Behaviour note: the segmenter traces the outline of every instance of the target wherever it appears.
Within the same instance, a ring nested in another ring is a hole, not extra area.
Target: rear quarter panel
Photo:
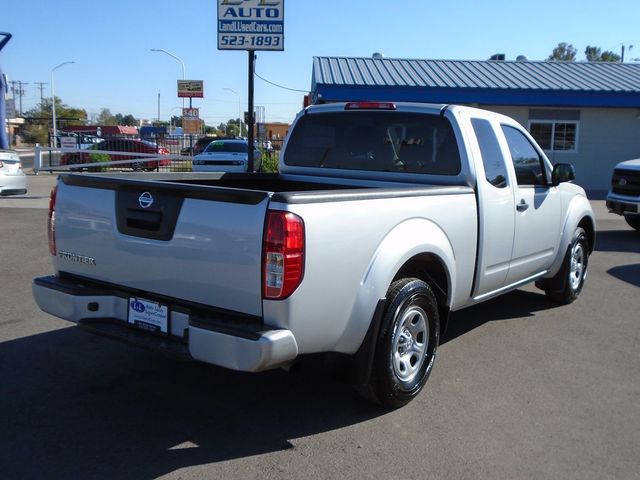
[[[370,324],[378,300],[385,297],[388,288],[401,266],[414,255],[427,252],[439,256],[450,271],[450,304],[463,303],[471,291],[475,261],[477,230],[476,205],[473,190],[463,188],[467,193],[400,198],[296,204],[272,204],[270,208],[288,210],[301,216],[305,221],[306,251],[304,278],[300,286],[289,299],[282,301],[263,301],[265,323],[293,330],[301,354],[328,351],[352,353],[358,349]]]

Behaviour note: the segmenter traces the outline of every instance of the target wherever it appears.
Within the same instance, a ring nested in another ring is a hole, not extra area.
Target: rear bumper
[[[208,363],[236,370],[247,371],[258,371],[273,368],[295,359],[298,353],[296,341],[291,331],[282,329],[271,329],[250,317],[244,317],[240,314],[229,315],[182,304],[172,299],[160,298],[151,298],[169,306],[170,318],[168,334],[155,334],[142,331],[128,323],[129,298],[138,294],[109,286],[49,276],[34,279],[32,286],[33,295],[39,307],[47,313],[78,324],[91,331],[141,346],[188,357]],[[151,295],[139,294],[147,298]]]
[[[18,175],[0,175],[0,195],[6,195],[23,194],[27,193],[27,184],[26,175],[22,174]]]

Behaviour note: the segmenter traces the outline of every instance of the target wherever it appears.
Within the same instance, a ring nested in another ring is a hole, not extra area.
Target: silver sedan
[[[26,176],[21,167],[21,161],[17,153],[11,150],[0,150],[0,196],[8,195],[23,194],[27,193],[27,183]]]

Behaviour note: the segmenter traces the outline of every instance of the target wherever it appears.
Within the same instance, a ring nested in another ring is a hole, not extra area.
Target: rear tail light
[[[295,291],[303,279],[304,267],[305,233],[303,220],[293,213],[281,211],[268,211],[263,244],[263,298],[278,300],[287,298]]]
[[[48,224],[47,228],[48,234],[48,244],[51,255],[56,256],[55,226],[55,208],[57,193],[57,186],[54,186],[51,191],[49,203],[48,220]]]

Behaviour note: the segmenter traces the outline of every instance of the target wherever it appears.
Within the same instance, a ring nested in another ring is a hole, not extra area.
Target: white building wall
[[[552,163],[562,162],[574,164],[576,172],[576,183],[589,190],[607,190],[610,184],[610,180],[613,169],[618,162],[635,158],[640,158],[640,108],[627,109],[617,108],[570,108],[569,110],[580,110],[580,117],[578,131],[578,147],[576,152],[546,152]],[[515,119],[528,129],[530,108],[545,109],[540,107],[479,106],[482,108],[507,115]],[[554,106],[547,108],[557,110]]]

